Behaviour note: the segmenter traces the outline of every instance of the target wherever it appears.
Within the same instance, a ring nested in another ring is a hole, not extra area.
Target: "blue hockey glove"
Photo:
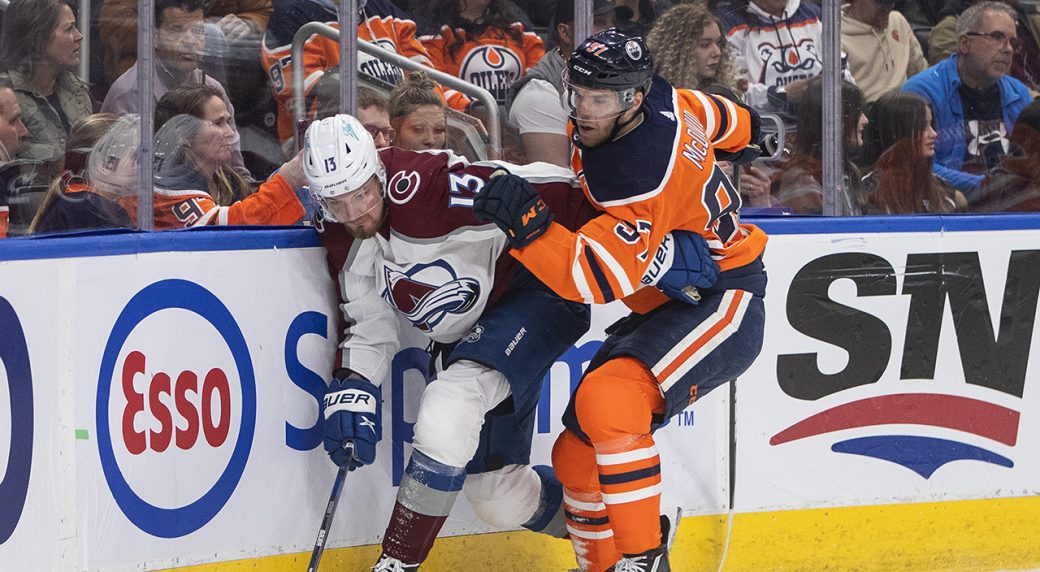
[[[350,371],[348,375],[336,375],[329,386],[324,399],[324,446],[332,461],[339,466],[349,463],[350,470],[373,463],[376,455],[376,445],[381,438],[381,393],[380,388]],[[348,447],[352,442],[353,448]]]
[[[554,217],[547,206],[528,181],[518,176],[500,171],[496,171],[475,197],[473,208],[475,216],[480,220],[493,222],[507,235],[510,246],[521,249],[546,232]]]
[[[691,304],[699,304],[700,296],[698,289],[714,286],[720,272],[719,265],[712,259],[706,240],[700,235],[692,232],[677,230],[669,234],[674,243],[670,263],[655,285],[671,298]]]

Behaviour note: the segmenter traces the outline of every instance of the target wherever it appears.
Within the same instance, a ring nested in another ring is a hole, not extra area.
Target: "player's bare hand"
[[[761,169],[749,165],[742,168],[740,180],[740,192],[744,200],[744,206],[753,207],[767,207],[771,206],[770,190],[771,182],[769,176]]]
[[[302,157],[303,152],[302,150],[280,168],[278,172],[293,188],[298,188],[307,184],[306,176],[303,170]]]
[[[218,21],[217,25],[222,30],[229,41],[234,41],[249,35],[253,32],[252,26],[247,22],[234,14],[227,14]]]

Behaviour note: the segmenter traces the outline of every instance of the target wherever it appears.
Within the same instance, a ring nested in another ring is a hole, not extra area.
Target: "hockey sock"
[[[600,493],[594,450],[571,431],[565,430],[556,441],[552,454],[554,469],[563,486],[565,520],[566,530],[573,546],[577,562],[581,570],[589,572],[603,572],[612,566],[623,554],[614,546],[613,529]]]
[[[609,517],[616,549],[625,554],[639,554],[660,545],[660,518],[661,472],[659,456],[650,430],[653,412],[664,410],[664,400],[656,381],[650,371],[636,359],[625,357],[613,359],[588,374],[575,396],[578,421],[591,442],[595,452],[595,477],[598,481],[602,502]]]
[[[382,543],[383,553],[407,563],[421,563],[425,560],[457,497],[462,488],[465,478],[465,468],[441,464],[416,450],[412,455],[399,488],[396,502]]]
[[[552,468],[544,465],[531,467],[541,480],[541,491],[538,508],[530,520],[523,524],[524,528],[558,538],[564,538],[567,534],[564,521],[563,500],[563,489]]]

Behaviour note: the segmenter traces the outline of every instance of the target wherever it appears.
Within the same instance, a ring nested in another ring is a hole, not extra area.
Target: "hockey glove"
[[[475,197],[473,209],[476,217],[481,220],[494,222],[507,236],[510,246],[514,248],[522,248],[546,232],[554,216],[529,182],[521,177],[501,171],[496,171]]]
[[[669,234],[674,243],[671,257],[670,263],[655,285],[671,298],[691,304],[697,304],[700,300],[699,288],[709,288],[714,285],[718,277],[720,270],[716,262],[712,259],[706,240],[700,235],[692,232],[676,230]]]
[[[357,374],[340,370],[345,375],[336,375],[331,382],[324,398],[324,446],[332,461],[339,466],[349,465],[350,470],[373,463],[376,455],[376,445],[381,437],[381,392],[379,388]],[[353,442],[353,455],[348,445]]]

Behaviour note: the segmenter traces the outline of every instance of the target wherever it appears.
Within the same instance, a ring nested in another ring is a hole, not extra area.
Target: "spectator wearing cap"
[[[909,79],[903,89],[923,96],[929,103],[938,137],[936,143],[934,169],[938,176],[964,193],[970,202],[986,172],[996,166],[1010,150],[1009,136],[1019,112],[1033,99],[1026,85],[1009,75],[1014,51],[1019,44],[1013,8],[1001,2],[983,2],[972,6],[959,15],[957,24],[958,42],[957,53]]]
[[[574,0],[559,0],[554,7],[552,30],[555,34],[557,47],[547,53],[519,80],[510,88],[507,98],[508,121],[518,129],[524,153],[529,162],[542,161],[565,167],[569,166],[569,143],[567,137],[567,116],[563,109],[560,98],[562,91],[562,76],[566,59],[574,48]],[[592,33],[614,26],[619,19],[631,18],[632,12],[628,7],[618,5],[614,0],[594,0]]]
[[[866,102],[871,103],[888,91],[900,88],[908,78],[926,69],[928,65],[919,42],[906,18],[898,11],[892,10],[896,0],[852,0],[842,7],[842,49],[848,56],[849,69],[863,93]]]

